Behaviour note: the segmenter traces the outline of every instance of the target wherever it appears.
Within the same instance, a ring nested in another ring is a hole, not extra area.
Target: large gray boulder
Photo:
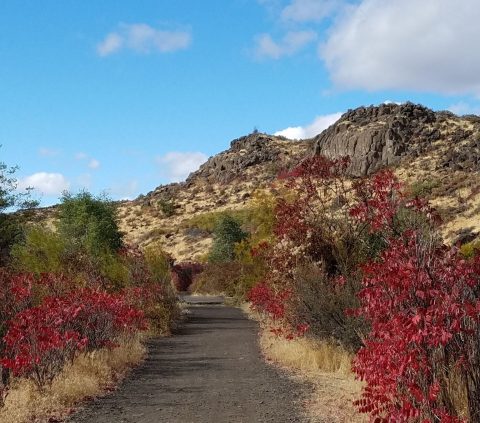
[[[395,164],[404,156],[409,155],[413,156],[418,155],[429,145],[441,136],[436,124],[437,116],[433,111],[420,105],[407,103],[402,105],[392,104],[383,104],[379,106],[361,107],[347,112],[334,124],[313,139],[314,145],[314,153],[323,155],[330,158],[349,156],[352,161],[348,172],[354,176],[362,176],[373,173],[382,167]]]

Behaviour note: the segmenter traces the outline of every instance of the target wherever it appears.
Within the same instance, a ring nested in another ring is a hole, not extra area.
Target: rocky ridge
[[[398,165],[402,159],[413,159],[426,155],[436,148],[435,142],[442,140],[450,144],[450,148],[438,166],[469,170],[480,170],[479,144],[480,118],[473,116],[460,118],[449,112],[435,112],[423,106],[411,103],[399,104],[383,104],[379,106],[361,107],[347,112],[333,125],[313,139],[314,154],[321,154],[333,158],[348,155],[351,159],[350,171],[353,176],[364,176],[372,173],[385,166]]]

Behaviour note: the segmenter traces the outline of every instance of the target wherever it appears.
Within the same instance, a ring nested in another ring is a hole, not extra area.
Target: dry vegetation
[[[39,391],[32,381],[21,379],[15,381],[6,399],[4,407],[0,409],[0,421],[13,423],[46,422],[57,421],[53,418],[60,418],[70,413],[80,400],[86,399],[101,395],[111,389],[124,377],[128,370],[142,361],[145,354],[145,349],[139,335],[132,338],[124,338],[119,344],[118,348],[111,349],[107,348],[87,354],[80,355],[55,378],[52,384]]]
[[[362,385],[355,379],[351,370],[352,354],[340,347],[323,341],[315,341],[305,338],[297,338],[290,340],[272,334],[268,328],[261,328],[259,343],[262,352],[268,360],[295,373],[294,375],[313,387],[313,393],[305,405],[306,410],[311,421],[337,423],[360,423],[369,420],[363,415],[359,414],[353,404],[354,400],[359,398]],[[250,309],[249,304],[243,304],[242,309],[251,319],[258,320],[258,315]]]

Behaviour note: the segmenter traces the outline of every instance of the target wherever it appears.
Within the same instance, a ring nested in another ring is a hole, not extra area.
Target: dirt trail
[[[244,422],[248,423],[265,422],[306,422],[301,413],[302,388],[281,371],[263,362],[257,343],[257,324],[247,319],[241,311],[235,308],[218,305],[190,306],[190,317],[178,335],[168,338],[155,339],[149,343],[149,355],[145,363],[133,372],[125,382],[114,393],[89,403],[86,408],[69,419],[69,423],[131,423],[188,422],[211,423]]]

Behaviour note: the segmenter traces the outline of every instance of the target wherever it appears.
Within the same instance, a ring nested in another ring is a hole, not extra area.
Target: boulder
[[[351,162],[349,173],[353,176],[364,176],[372,173],[385,166],[396,164],[405,155],[418,156],[419,152],[424,151],[425,144],[429,145],[440,137],[440,132],[436,126],[437,116],[433,111],[425,107],[411,103],[401,104],[383,104],[379,106],[361,107],[347,112],[334,124],[313,139],[314,154],[321,154],[331,158],[350,156]]]

